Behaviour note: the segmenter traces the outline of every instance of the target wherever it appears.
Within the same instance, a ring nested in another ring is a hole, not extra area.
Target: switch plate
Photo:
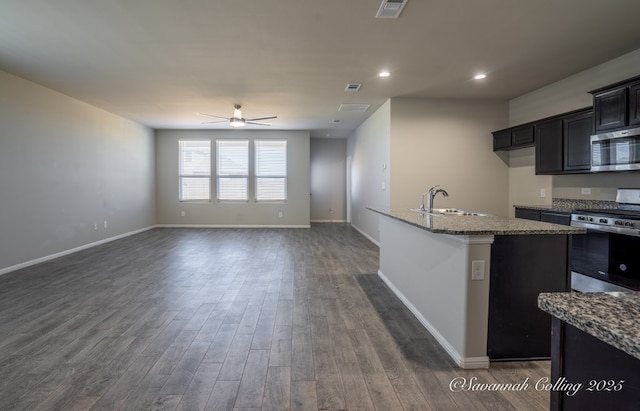
[[[472,263],[472,272],[471,279],[474,281],[484,280],[484,271],[485,261],[483,260],[473,260]]]
[[[590,195],[591,193],[591,189],[589,188],[583,188],[585,187],[581,188],[581,194],[584,195]]]
[[[284,217],[283,216],[283,212],[281,211],[279,211],[278,216],[280,218]]]
[[[383,180],[383,182],[381,182],[381,189],[384,190],[386,189],[386,184]]]
[[[108,224],[106,220],[103,222],[103,226],[105,230],[106,229],[108,228]]]
[[[546,190],[543,188],[541,188],[540,191],[540,197],[542,198],[546,197]]]
[[[183,217],[187,216],[186,215],[185,211],[181,211],[181,216]]]

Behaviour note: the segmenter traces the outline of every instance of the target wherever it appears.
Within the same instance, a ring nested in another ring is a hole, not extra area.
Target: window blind
[[[220,201],[248,201],[249,153],[249,140],[216,140],[217,152],[217,199]]]
[[[179,140],[179,201],[210,200],[211,196],[210,188],[211,184],[211,140]]]
[[[255,153],[256,201],[286,201],[287,195],[286,189],[287,183],[287,149],[286,140],[255,140]]]

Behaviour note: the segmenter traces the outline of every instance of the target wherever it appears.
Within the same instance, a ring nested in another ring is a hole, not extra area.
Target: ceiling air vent
[[[404,7],[409,0],[383,0],[381,5],[376,15],[376,18],[398,18]]]
[[[337,111],[342,112],[359,112],[363,113],[367,111],[370,106],[370,104],[364,104],[346,103],[342,103]]]
[[[345,89],[345,91],[352,92],[357,92],[361,88],[362,84],[358,83],[348,83]]]

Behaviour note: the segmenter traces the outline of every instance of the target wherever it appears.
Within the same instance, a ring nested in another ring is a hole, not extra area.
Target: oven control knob
[[[617,220],[613,223],[616,225],[621,226],[623,225],[623,222],[619,220]]]
[[[599,223],[603,224],[607,224],[608,222],[608,220],[604,218],[600,218],[599,221]]]
[[[625,221],[627,222],[624,222],[624,226],[629,227],[634,227],[634,223],[629,221]]]
[[[577,216],[576,218],[578,219],[576,220],[583,221],[585,220],[585,217],[583,216]]]

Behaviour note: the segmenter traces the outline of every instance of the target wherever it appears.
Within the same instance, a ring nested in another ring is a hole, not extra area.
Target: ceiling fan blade
[[[229,121],[228,119],[224,119],[226,120],[210,121],[206,122],[202,122],[199,124],[208,124],[223,123]]]
[[[271,123],[257,122],[255,121],[245,120],[245,123],[254,125],[271,126]]]
[[[218,116],[209,114],[203,113],[198,112],[197,114],[203,116],[211,117],[214,118],[218,118],[228,120],[230,119],[227,117]]]
[[[274,116],[261,117],[257,118],[249,118],[245,120],[247,121],[254,121],[259,120],[274,119],[278,117],[274,115]]]

